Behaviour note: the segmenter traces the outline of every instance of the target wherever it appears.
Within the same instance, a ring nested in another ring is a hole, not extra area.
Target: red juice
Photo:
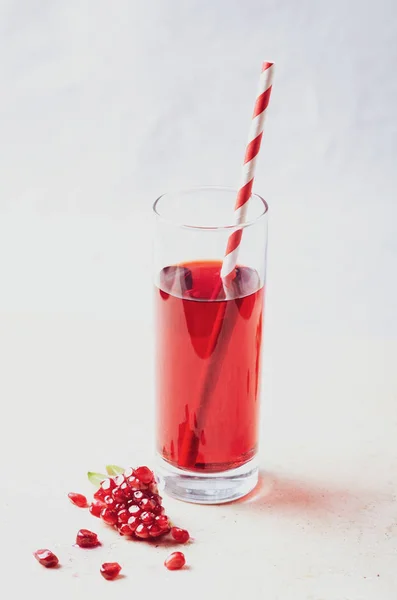
[[[264,291],[256,271],[244,266],[238,267],[226,300],[220,281],[221,261],[203,261],[168,267],[162,270],[156,291],[157,341],[156,373],[157,391],[157,447],[162,458],[176,467],[203,472],[218,472],[239,467],[256,455],[258,433],[260,364]]]

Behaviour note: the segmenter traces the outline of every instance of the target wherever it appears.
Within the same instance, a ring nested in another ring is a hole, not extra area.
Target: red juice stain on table
[[[157,333],[157,438],[158,450],[163,458],[175,466],[199,471],[216,472],[240,466],[252,458],[256,452],[259,400],[259,385],[263,304],[263,289],[256,271],[247,267],[239,266],[226,298],[220,280],[221,261],[205,261],[167,267],[160,274],[159,286],[156,291]],[[215,289],[222,292],[214,298]]]

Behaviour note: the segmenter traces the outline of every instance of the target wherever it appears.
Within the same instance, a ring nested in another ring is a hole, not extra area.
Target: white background
[[[397,594],[397,282],[396,169],[397,147],[397,8],[394,1],[322,0],[112,0],[0,0],[0,371],[1,529],[0,566],[8,598],[21,598],[24,584],[35,597],[129,596],[153,586],[167,597],[242,597],[294,600],[394,600]],[[127,544],[67,503],[65,492],[86,489],[85,472],[111,462],[126,464],[152,461],[151,204],[158,194],[171,189],[200,184],[237,185],[262,60],[275,61],[276,76],[254,188],[270,202],[270,226],[261,461],[263,486],[248,502],[220,507],[196,507],[167,501],[172,519],[189,527],[196,540],[185,552],[192,569],[169,575],[161,565],[169,549]],[[96,553],[81,553],[71,546],[76,530],[85,525],[97,529],[106,544]],[[55,548],[65,567],[53,572],[43,570],[30,555],[40,545]],[[123,564],[126,578],[112,584],[102,581],[97,566],[109,554]]]

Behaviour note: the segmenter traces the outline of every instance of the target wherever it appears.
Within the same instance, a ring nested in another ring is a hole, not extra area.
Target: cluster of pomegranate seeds
[[[178,570],[182,568],[185,564],[185,557],[183,553],[181,552],[172,552],[167,558],[164,563],[164,564],[168,570]]]
[[[59,564],[59,560],[57,556],[51,551],[47,549],[39,549],[33,553],[34,556],[40,564],[47,568],[54,568]]]
[[[188,531],[180,528],[178,527],[172,527],[171,530],[171,534],[174,540],[180,543],[186,543],[190,538]]]
[[[91,514],[100,518],[107,524],[116,528],[121,535],[135,537],[141,539],[153,539],[167,534],[171,528],[169,518],[164,514],[165,510],[162,506],[162,499],[158,492],[153,473],[148,467],[142,466],[135,469],[129,468],[122,474],[104,479],[94,495],[94,501],[90,507]]]
[[[77,534],[76,539],[76,544],[82,548],[92,548],[96,547],[100,545],[97,534],[86,529],[80,529]]]
[[[118,530],[121,535],[147,540],[154,539],[169,533],[177,543],[187,543],[190,538],[188,531],[178,527],[172,526],[162,505],[162,499],[158,492],[153,472],[147,466],[142,466],[135,469],[129,468],[123,472],[121,468],[112,465],[107,468],[109,474],[114,475],[101,480],[102,476],[96,473],[89,473],[89,479],[97,484],[101,481],[100,486],[95,493],[93,502],[88,506],[91,514]],[[82,548],[94,548],[101,545],[96,533],[86,529],[79,529],[76,538],[76,544]],[[51,551],[47,549],[40,549],[33,553],[39,563],[45,567],[50,568],[56,567],[59,563],[57,556]],[[121,570],[121,566],[117,562],[102,563],[100,573],[106,580],[113,580],[117,578]],[[174,552],[163,562],[168,570],[180,570],[185,564],[185,558],[182,552]],[[72,503],[81,508],[88,508],[87,498],[81,494],[72,492],[67,495]]]
[[[121,566],[116,562],[110,562],[108,563],[103,563],[100,569],[100,572],[105,579],[110,580],[114,580],[119,574],[121,570]]]
[[[87,508],[88,506],[87,498],[84,495],[77,493],[72,492],[68,494],[68,496],[71,502],[75,505],[81,508]]]

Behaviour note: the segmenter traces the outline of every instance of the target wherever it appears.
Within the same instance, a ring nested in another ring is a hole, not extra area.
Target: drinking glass
[[[219,187],[203,187],[161,195],[154,204],[155,225],[154,256],[156,363],[156,434],[158,461],[156,473],[164,491],[177,499],[200,503],[222,503],[244,496],[254,488],[258,479],[257,451],[260,395],[263,310],[266,273],[267,225],[268,205],[259,195],[251,194],[245,223],[236,227],[233,207],[238,190]],[[220,277],[220,271],[229,236],[239,227],[243,230],[233,279],[226,284]]]

